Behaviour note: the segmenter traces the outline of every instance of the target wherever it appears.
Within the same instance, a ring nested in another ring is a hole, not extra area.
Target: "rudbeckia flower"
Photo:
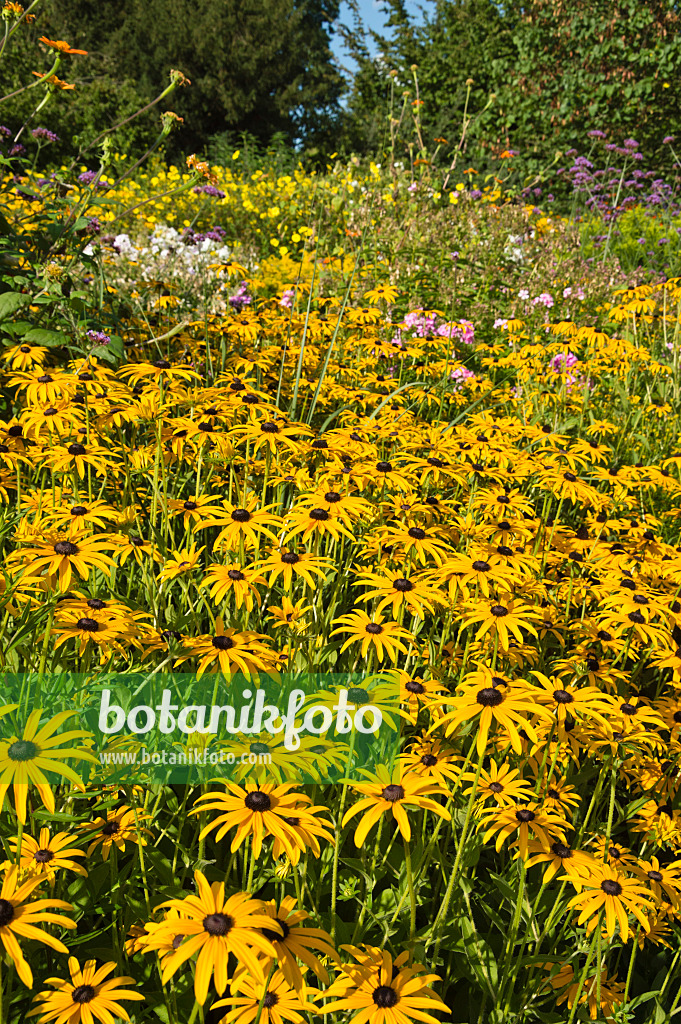
[[[25,958],[17,940],[17,936],[34,939],[43,943],[58,952],[68,953],[67,947],[48,932],[34,927],[39,923],[47,922],[71,929],[76,929],[76,922],[52,912],[52,908],[56,909],[73,910],[72,904],[60,900],[50,899],[42,899],[32,902],[26,902],[41,881],[40,877],[31,878],[18,885],[18,870],[14,865],[7,873],[0,889],[0,937],[6,952],[13,961],[20,979],[29,988],[33,988],[33,973]]]
[[[216,839],[217,843],[233,828],[237,829],[230,848],[233,853],[250,836],[252,841],[253,855],[257,860],[260,856],[264,837],[270,835],[277,837],[292,859],[295,846],[301,846],[300,838],[294,827],[288,824],[287,817],[295,817],[298,808],[305,808],[310,802],[310,798],[293,788],[292,784],[277,786],[271,783],[260,786],[251,783],[244,789],[233,783],[226,783],[226,793],[209,793],[199,797],[189,814],[197,814],[206,810],[216,810],[224,812],[204,827],[200,834],[200,840],[217,828]]]
[[[375,776],[365,770],[361,771],[372,781],[351,786],[356,791],[365,797],[346,812],[342,821],[342,827],[356,814],[362,814],[362,818],[355,831],[354,840],[356,848],[363,845],[369,831],[384,813],[391,812],[402,836],[408,843],[411,838],[411,829],[406,808],[419,808],[432,811],[446,821],[450,820],[450,814],[441,804],[430,798],[435,795],[448,796],[447,790],[416,772],[403,773],[400,767],[396,768],[391,776],[385,766],[378,766]]]
[[[382,662],[385,653],[396,663],[398,651],[406,654],[407,649],[401,641],[406,640],[412,641],[414,637],[412,633],[400,626],[396,622],[384,621],[382,614],[375,614],[372,618],[361,610],[334,618],[333,623],[344,623],[332,632],[331,637],[340,633],[351,633],[350,638],[341,646],[341,653],[352,644],[361,641],[361,656],[365,658],[370,647],[374,646],[379,662]]]
[[[307,997],[316,995],[316,990],[296,990],[287,979],[284,971],[280,969],[273,972],[269,980],[253,978],[246,971],[238,969],[230,985],[233,994],[228,998],[219,1000],[213,1004],[212,1009],[228,1009],[220,1024],[251,1024],[258,1019],[265,1024],[282,1024],[286,1021],[296,1024],[305,1024],[307,1019],[303,1014],[317,1015],[317,1008]]]
[[[350,1021],[359,1024],[407,1024],[411,1021],[439,1024],[434,1012],[448,1013],[450,1009],[432,990],[432,984],[440,980],[437,975],[426,973],[426,968],[417,963],[410,963],[411,955],[407,950],[394,959],[389,952],[372,947],[365,947],[366,951],[349,946],[344,947],[360,963],[340,965],[342,972],[323,995],[333,1001],[325,1004],[321,1010],[323,1014],[351,1012]]]
[[[262,903],[245,893],[236,893],[225,900],[224,883],[209,883],[199,870],[193,874],[198,892],[183,899],[170,900],[160,905],[159,909],[167,907],[178,911],[183,917],[164,924],[176,936],[185,936],[174,953],[165,960],[162,972],[162,983],[166,983],[188,959],[198,953],[195,972],[194,989],[196,1000],[202,1006],[206,1001],[212,976],[219,995],[225,991],[228,981],[228,964],[230,953],[246,967],[254,979],[263,980],[262,963],[256,953],[275,959],[276,953],[271,943],[262,933],[264,928],[277,932],[282,931],[275,921],[262,910]]]
[[[225,676],[241,671],[248,679],[253,674],[257,676],[258,670],[269,671],[273,663],[273,653],[262,641],[268,639],[265,635],[251,631],[238,631],[232,628],[225,628],[222,618],[217,618],[215,625],[215,633],[184,639],[181,645],[190,652],[176,660],[176,666],[196,656],[200,659],[197,671],[198,679],[208,670],[220,670]]]
[[[42,828],[37,840],[25,833],[22,837],[20,867],[29,877],[33,875],[54,882],[56,870],[70,870],[84,877],[88,876],[85,868],[71,858],[86,856],[85,852],[72,846],[76,841],[75,837],[66,832],[61,832],[51,837],[48,828]],[[9,839],[10,848],[16,853],[18,846],[18,839]],[[9,862],[4,862],[0,867],[7,871],[11,866]]]
[[[70,956],[68,962],[70,979],[48,978],[45,983],[52,987],[54,991],[45,990],[34,997],[34,1001],[42,1004],[28,1013],[26,1017],[39,1016],[39,1024],[91,1024],[96,1019],[104,1024],[111,1024],[114,1015],[125,1020],[130,1020],[120,1001],[143,1001],[145,996],[126,987],[136,983],[132,977],[118,976],[104,980],[118,967],[114,961],[98,966],[96,960],[86,961],[83,969],[76,958]]]
[[[13,786],[15,809],[20,822],[25,825],[27,814],[27,797],[29,784],[35,786],[45,807],[51,812],[55,812],[55,800],[52,786],[44,773],[52,773],[70,780],[79,790],[85,790],[82,781],[70,766],[63,762],[67,759],[86,760],[94,764],[100,763],[91,752],[82,748],[62,747],[58,745],[91,736],[86,730],[71,730],[58,735],[57,731],[76,711],[61,712],[39,728],[42,709],[36,709],[29,716],[21,736],[16,735],[0,742],[0,806],[2,806],[9,787]]]
[[[579,909],[578,925],[589,921],[588,932],[598,925],[601,911],[605,911],[605,927],[608,935],[612,937],[618,925],[622,941],[626,943],[629,936],[629,912],[635,917],[645,932],[649,929],[649,915],[655,906],[651,892],[633,880],[606,866],[595,864],[590,876],[581,882],[582,890],[568,902],[568,908]]]

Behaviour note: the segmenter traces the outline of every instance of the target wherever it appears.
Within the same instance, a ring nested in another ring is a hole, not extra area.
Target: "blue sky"
[[[387,16],[382,9],[381,0],[359,0],[359,6],[364,23],[367,28],[379,32],[385,32],[385,24]],[[347,57],[343,54],[341,41],[336,34],[332,39],[332,51],[346,67],[350,64]],[[350,11],[344,2],[341,7],[340,22],[346,21],[351,24]],[[419,16],[419,5],[413,0],[407,0],[407,8],[415,15]]]

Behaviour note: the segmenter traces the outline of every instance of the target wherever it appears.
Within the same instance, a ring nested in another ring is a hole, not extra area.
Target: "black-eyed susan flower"
[[[134,809],[124,805],[107,811],[106,817],[97,816],[93,822],[80,824],[79,828],[88,835],[94,834],[87,848],[88,859],[97,848],[101,848],[102,857],[104,861],[108,860],[114,845],[119,852],[124,853],[127,843],[147,845],[147,836],[151,835],[149,830],[142,824],[150,819],[151,815],[139,809]]]
[[[404,1024],[412,1020],[432,1024],[438,1024],[434,1012],[449,1012],[449,1008],[433,991],[432,984],[440,980],[437,975],[426,973],[427,969],[420,964],[411,961],[410,953],[406,951],[394,958],[388,951],[366,946],[364,950],[349,946],[344,948],[354,956],[359,964],[341,964],[341,972],[323,995],[333,1001],[322,1006],[321,1013],[350,1012],[350,1021],[360,1024]]]
[[[205,1004],[212,976],[219,995],[227,988],[229,956],[233,956],[246,967],[254,979],[263,980],[262,963],[257,954],[276,959],[276,953],[271,943],[263,934],[263,928],[276,932],[281,930],[273,918],[262,912],[262,901],[254,900],[248,893],[237,893],[225,899],[224,883],[214,882],[210,885],[202,872],[194,872],[197,893],[184,898],[167,901],[158,908],[176,909],[182,917],[164,925],[176,936],[184,936],[174,953],[165,960],[162,972],[162,982],[167,982],[188,959],[198,954],[195,970],[194,989],[197,1002],[201,1005]]]
[[[590,876],[581,881],[582,890],[568,902],[568,907],[579,910],[578,924],[589,922],[588,931],[596,926],[602,910],[605,915],[605,927],[608,935],[613,937],[618,925],[622,941],[626,943],[629,935],[629,914],[633,914],[645,932],[649,927],[649,915],[655,905],[650,890],[619,872],[604,865],[594,864]]]
[[[255,601],[260,606],[261,600],[258,585],[265,585],[265,580],[253,566],[243,566],[237,562],[233,561],[223,565],[215,563],[210,565],[200,585],[203,588],[210,587],[209,595],[216,604],[220,604],[229,594],[233,594],[236,608],[244,606],[248,611],[252,611]]]
[[[281,575],[285,591],[290,590],[295,579],[299,577],[313,590],[319,585],[319,579],[323,580],[332,567],[332,561],[327,558],[289,549],[279,549],[267,558],[257,563],[259,571],[269,573],[268,584],[271,588]]]
[[[362,772],[371,781],[352,785],[353,790],[364,797],[345,813],[342,823],[343,827],[355,814],[362,814],[362,818],[355,831],[354,838],[355,846],[362,846],[369,832],[383,814],[390,812],[406,842],[411,839],[411,829],[406,808],[419,808],[432,811],[445,820],[450,820],[450,813],[432,797],[437,795],[447,798],[447,790],[438,784],[416,772],[403,772],[400,766],[391,775],[384,766],[378,765],[375,775],[363,769]]]
[[[638,860],[634,873],[643,881],[649,885],[655,899],[660,902],[664,899],[668,900],[674,907],[678,908],[681,901],[681,864],[675,862],[665,865],[661,864],[657,857],[653,856],[648,860]]]
[[[536,611],[524,602],[504,597],[502,599],[477,603],[464,613],[463,620],[465,625],[479,624],[475,637],[479,641],[486,635],[498,642],[503,651],[509,652],[509,633],[520,643],[524,643],[523,630],[536,637],[537,631],[534,624],[538,617]]]
[[[37,840],[27,834],[22,835],[21,855],[19,867],[29,876],[34,875],[47,878],[50,882],[54,881],[57,870],[70,870],[82,876],[87,876],[87,872],[83,866],[72,858],[77,857],[86,857],[86,852],[75,847],[76,838],[67,832],[61,832],[51,836],[48,828],[41,828]],[[14,838],[9,840],[10,847],[16,855],[18,840]],[[0,868],[6,871],[11,865],[6,861]]]
[[[58,729],[77,712],[73,711],[60,712],[40,728],[42,709],[37,709],[30,714],[22,733],[0,741],[0,807],[9,789],[12,785],[16,814],[22,824],[26,823],[28,787],[35,786],[45,807],[52,813],[55,809],[53,786],[46,777],[45,771],[69,780],[80,790],[84,789],[83,783],[74,770],[65,761],[70,760],[85,760],[98,765],[97,760],[89,750],[69,746],[63,747],[59,744],[85,739],[91,735],[85,730],[72,730],[59,734]]]
[[[552,840],[559,840],[566,844],[566,830],[572,827],[564,818],[542,810],[538,804],[529,804],[525,806],[498,807],[484,812],[478,825],[478,831],[486,830],[483,837],[485,843],[496,834],[496,851],[500,851],[503,843],[515,832],[519,833],[513,843],[518,845],[520,856],[524,859],[528,856],[529,837],[530,831],[536,836],[545,849],[549,847]]]
[[[490,729],[493,723],[505,731],[513,748],[519,754],[523,753],[519,729],[523,730],[536,744],[538,736],[530,720],[536,717],[547,718],[549,714],[543,706],[535,702],[532,691],[525,685],[516,685],[509,683],[501,677],[491,676],[489,680],[473,678],[460,688],[462,692],[453,697],[448,697],[442,702],[454,707],[432,725],[431,730],[444,725],[446,736],[454,733],[462,723],[479,717],[476,743],[478,754],[484,754]]]
[[[383,661],[385,653],[395,663],[399,652],[406,653],[407,649],[401,641],[414,639],[413,634],[395,622],[385,621],[381,614],[376,614],[372,617],[360,610],[340,616],[332,621],[343,624],[331,632],[331,636],[344,633],[352,636],[341,646],[341,653],[354,643],[361,642],[361,656],[365,659],[370,648],[375,649],[379,662]]]
[[[200,658],[197,673],[198,679],[208,670],[222,672],[225,676],[240,672],[248,678],[252,675],[257,675],[259,670],[268,671],[273,665],[273,652],[262,642],[267,639],[265,635],[251,631],[238,631],[232,628],[225,628],[222,618],[216,618],[215,633],[184,639],[181,645],[189,652],[176,661],[177,666],[193,657]]]
[[[396,571],[391,575],[382,575],[375,573],[359,573],[354,586],[364,586],[372,588],[357,598],[361,603],[380,598],[375,610],[379,613],[390,604],[394,617],[402,607],[423,620],[426,611],[434,613],[436,606],[446,603],[444,596],[426,582],[422,575]]]
[[[221,1024],[250,1024],[258,1019],[266,1024],[282,1024],[287,1021],[293,1024],[305,1024],[307,1019],[304,1014],[318,1014],[317,1006],[309,1000],[316,995],[316,990],[302,990],[294,988],[287,979],[284,971],[279,969],[273,972],[269,980],[253,978],[245,970],[237,970],[231,982],[230,988],[233,994],[228,998],[221,999],[214,1003],[212,1009],[227,1011],[221,1019]]]
[[[268,511],[272,506],[258,507],[257,498],[250,498],[242,505],[225,503],[219,515],[204,521],[194,529],[199,530],[214,526],[222,527],[214,544],[214,550],[223,546],[230,550],[238,550],[241,542],[248,548],[255,546],[262,537],[266,537],[275,542],[277,538],[269,526],[282,524],[281,518]]]
[[[238,849],[247,838],[251,837],[253,855],[256,859],[260,857],[264,836],[275,836],[293,860],[294,849],[301,846],[301,840],[295,827],[288,824],[287,817],[296,817],[299,807],[303,809],[311,802],[309,797],[298,791],[290,783],[279,786],[270,783],[259,786],[253,783],[247,784],[245,789],[233,783],[226,783],[226,791],[222,793],[209,793],[198,798],[195,807],[188,813],[195,814],[208,810],[217,810],[223,812],[202,829],[200,839],[217,829],[216,838],[217,843],[232,829],[237,828],[231,844],[231,851]]]
[[[292,988],[299,990],[304,987],[303,975],[297,961],[299,960],[323,982],[328,983],[328,973],[316,954],[320,953],[332,961],[337,959],[337,954],[331,943],[331,939],[327,932],[318,928],[303,927],[303,923],[309,919],[309,914],[296,908],[296,900],[289,896],[284,898],[279,905],[273,900],[263,904],[263,912],[274,919],[281,930],[281,934],[273,930],[264,930],[265,937],[270,941],[276,950],[278,966],[286,981]]]
[[[546,865],[543,876],[543,883],[546,884],[562,871],[569,877],[574,887],[578,889],[581,883],[581,878],[589,876],[594,864],[594,856],[588,852],[573,849],[566,843],[559,840],[554,840],[547,849],[542,842],[530,839],[527,849],[529,856],[526,862],[528,868],[537,864]]]
[[[74,572],[84,579],[88,579],[92,570],[96,568],[108,576],[114,560],[104,552],[117,546],[117,542],[112,538],[103,535],[91,537],[71,533],[67,536],[54,534],[36,540],[29,546],[18,549],[10,558],[10,563],[20,566],[25,576],[46,576],[50,586],[67,592],[71,584]]]
[[[95,1019],[104,1024],[110,1024],[115,1016],[129,1021],[128,1015],[121,1003],[125,1001],[143,1001],[145,997],[139,992],[131,990],[128,986],[136,984],[133,978],[124,976],[109,977],[118,965],[112,961],[97,967],[97,960],[86,961],[82,969],[76,957],[68,957],[70,979],[48,978],[45,983],[53,989],[43,991],[34,996],[34,1002],[41,1004],[28,1013],[27,1017],[37,1016],[40,1024],[91,1024]]]
[[[532,789],[528,782],[520,777],[520,770],[512,767],[506,763],[499,765],[491,760],[488,769],[482,768],[476,780],[476,772],[467,771],[461,778],[472,784],[463,790],[465,796],[471,794],[475,785],[476,794],[481,802],[492,798],[498,805],[513,807],[516,803],[530,801],[532,794]]]
[[[159,574],[159,579],[165,581],[173,580],[189,573],[199,566],[201,553],[205,550],[205,545],[197,549],[194,543],[191,546],[185,549],[172,552],[170,557],[165,560]]]
[[[52,913],[53,909],[73,910],[72,904],[60,900],[50,899],[40,899],[29,903],[29,898],[41,881],[41,877],[32,877],[18,885],[18,870],[14,865],[6,874],[0,889],[0,937],[6,952],[13,961],[21,981],[30,989],[33,985],[33,973],[23,954],[16,937],[30,938],[41,942],[58,952],[67,953],[68,949],[62,942],[48,932],[34,927],[40,923],[50,923],[71,929],[76,929],[76,922],[68,918]]]

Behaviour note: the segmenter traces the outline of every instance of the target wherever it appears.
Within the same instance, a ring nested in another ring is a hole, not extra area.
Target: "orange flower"
[[[56,75],[52,75],[46,78],[43,73],[34,71],[32,74],[37,77],[42,79],[56,89],[63,90],[71,90],[75,89],[75,85],[67,83],[59,79]]]
[[[87,55],[88,51],[73,48],[66,42],[62,40],[51,40],[44,36],[38,40],[50,48],[60,53],[68,55]]]

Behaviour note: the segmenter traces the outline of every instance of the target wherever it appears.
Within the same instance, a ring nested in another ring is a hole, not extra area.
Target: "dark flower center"
[[[34,759],[40,752],[40,748],[33,742],[29,740],[17,740],[8,747],[7,755],[12,761],[23,762]]]
[[[566,472],[563,476],[566,481],[571,482],[575,482],[577,479],[576,475],[570,472]]]
[[[416,694],[421,694],[425,692],[425,688],[422,683],[417,680],[410,680],[405,684],[405,688],[408,692]]]
[[[366,624],[365,629],[366,632],[372,635],[378,635],[383,632],[383,628],[380,624],[371,622]]]
[[[0,927],[5,927],[14,919],[14,907],[12,903],[5,899],[0,899]]]
[[[486,687],[479,690],[476,697],[476,702],[484,707],[498,707],[503,701],[503,694],[497,689],[493,687]]]
[[[498,604],[492,606],[490,610],[492,615],[496,617],[505,617],[508,613],[508,609],[504,606]]]
[[[496,499],[498,503],[507,504],[511,503],[510,502],[510,498],[506,495],[499,495]]]
[[[252,742],[249,747],[249,751],[256,754],[264,754],[269,753],[269,748],[266,743],[258,742]]]
[[[273,930],[264,928],[261,933],[271,942],[279,941],[284,943],[290,932],[290,928],[285,921],[275,917],[276,922],[280,925],[283,935],[278,933]]]
[[[648,878],[655,882],[660,882],[663,880],[663,876],[660,872],[655,870],[652,870],[647,873]]]
[[[324,500],[330,503],[335,503],[341,500],[341,496],[339,492],[333,491],[328,491],[324,496]]]
[[[246,509],[241,508],[237,508],[232,511],[231,516],[232,520],[239,522],[248,522],[251,518],[251,513]]]
[[[327,510],[318,508],[310,510],[310,518],[317,521],[326,521],[331,518],[330,514]]]
[[[96,994],[95,988],[88,984],[84,984],[73,989],[71,993],[71,998],[74,1003],[83,1004],[88,1003],[94,999]]]
[[[177,935],[173,938],[172,945],[173,949],[176,950],[179,948],[185,936],[181,935]]]
[[[503,792],[504,786],[498,782],[494,781],[489,784],[489,788],[490,792],[497,794]]]
[[[281,557],[281,561],[285,564],[289,565],[293,565],[300,561],[300,557],[297,553],[293,552],[284,552]]]
[[[100,610],[104,609],[106,607],[106,603],[102,600],[97,598],[91,598],[86,602],[88,607],[93,609]]]
[[[82,444],[78,443],[74,443],[69,445],[67,449],[68,453],[75,456],[84,455],[86,451],[86,449]]]
[[[422,540],[426,538],[426,532],[422,528],[416,527],[411,527],[408,531],[408,536],[414,539]]]
[[[390,784],[384,788],[381,795],[386,801],[393,803],[404,799],[405,795],[405,791],[402,785],[398,784]]]
[[[553,690],[553,696],[555,701],[560,704],[569,704],[574,702],[574,696],[567,691],[563,689]]]
[[[639,610],[628,613],[628,617],[631,622],[639,624],[645,623],[645,619],[643,615]]]
[[[117,821],[109,821],[102,827],[102,835],[107,836],[111,836],[117,834],[120,830],[120,823]]]
[[[393,588],[399,592],[408,592],[414,589],[414,584],[409,580],[405,578],[400,578],[393,581]]]
[[[614,896],[619,896],[622,892],[622,887],[619,882],[613,879],[604,879],[601,884],[601,888],[607,895]]]
[[[235,581],[244,581],[245,577],[244,573],[239,570],[230,569],[227,574],[230,580]]]
[[[53,378],[49,375],[45,374],[37,378],[37,382],[44,384],[52,382]]]
[[[63,556],[72,556],[77,554],[79,550],[76,544],[75,544],[70,541],[59,541],[54,544],[54,550],[56,554]]]
[[[278,426],[274,423],[269,421],[261,424],[261,432],[272,434],[275,434],[279,432]]]
[[[54,858],[54,854],[51,850],[47,849],[37,849],[34,854],[34,860],[38,863],[43,864],[48,863]]]
[[[424,754],[420,759],[422,764],[427,767],[432,767],[437,764],[438,760],[437,757],[432,754]]]
[[[528,823],[534,820],[536,816],[534,812],[529,809],[525,808],[518,808],[515,813],[516,819],[521,823]]]
[[[509,557],[513,555],[513,550],[509,547],[505,545],[499,545],[497,548],[497,553],[505,557]]]
[[[358,687],[351,687],[348,691],[348,701],[360,706],[368,704],[371,698],[369,692],[362,688]]]
[[[276,1006],[279,1000],[279,998],[277,994],[268,990],[265,994],[263,1001],[263,1007],[270,1008]]]
[[[153,362],[153,366],[159,369],[167,369],[171,367],[171,363],[164,359],[160,359]]]
[[[73,516],[80,516],[84,515],[88,513],[88,509],[84,506],[80,505],[73,505],[70,510],[70,514]]]
[[[135,536],[131,535],[129,538],[130,543],[135,547],[140,547],[144,545],[145,541],[140,537]]]
[[[203,920],[203,928],[210,936],[226,936],[235,923],[231,916],[220,913],[215,913],[206,916]]]
[[[76,624],[77,628],[83,631],[90,632],[97,632],[99,629],[99,623],[95,620],[89,617],[85,617],[78,620]]]
[[[547,792],[547,796],[551,799],[559,799],[561,794],[557,789],[553,788],[549,788]]]
[[[185,501],[184,506],[185,510],[191,511],[195,510],[198,506],[196,502],[192,501]]]
[[[220,635],[212,637],[212,644],[217,650],[224,651],[232,649],[235,645],[235,641],[229,636]]]
[[[271,808],[271,801],[268,794],[260,790],[255,790],[248,793],[244,800],[244,804],[250,811],[263,813]]]
[[[372,999],[378,1008],[385,1009],[394,1007],[399,1002],[399,997],[395,989],[390,986],[384,985],[380,985],[372,992]]]
[[[391,472],[393,467],[391,463],[387,461],[379,461],[376,465],[376,469],[381,473],[387,473]]]
[[[480,572],[484,573],[489,572],[491,567],[489,563],[485,561],[481,560],[477,560],[472,563],[472,567],[476,572]]]
[[[573,856],[571,849],[566,845],[558,842],[554,842],[551,847],[552,852],[558,857],[562,859],[567,859]]]

